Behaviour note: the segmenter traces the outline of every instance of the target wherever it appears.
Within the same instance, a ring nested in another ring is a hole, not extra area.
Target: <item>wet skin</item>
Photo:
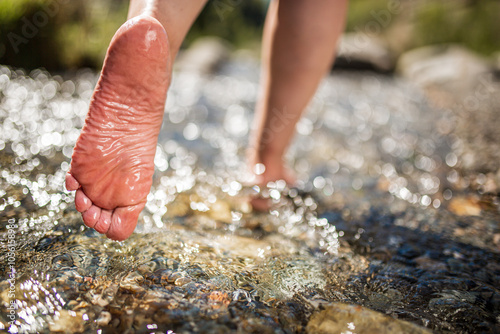
[[[262,189],[266,187],[269,182],[280,180],[284,180],[288,186],[293,186],[296,182],[296,177],[294,172],[288,168],[280,156],[271,154],[265,155],[264,154],[260,155],[255,153],[255,150],[248,150],[247,154],[247,158],[249,169],[253,173],[253,178],[250,183],[257,185]],[[271,206],[271,202],[269,198],[264,198],[259,195],[251,198],[250,202],[254,210],[264,212],[269,210]],[[261,171],[258,171],[257,163],[261,165]]]
[[[75,201],[76,209],[81,212],[85,225],[90,227],[114,240],[124,240],[132,234],[136,226],[139,214],[145,206],[147,196],[151,188],[157,139],[163,119],[165,100],[170,78],[171,61],[167,34],[161,24],[155,19],[148,16],[138,16],[126,22],[116,33],[112,40],[105,59],[103,69],[91,100],[88,114],[73,153],[70,170],[66,176],[66,189],[76,190]]]

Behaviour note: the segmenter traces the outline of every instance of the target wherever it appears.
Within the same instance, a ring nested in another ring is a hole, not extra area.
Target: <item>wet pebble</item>
[[[192,280],[190,278],[186,277],[180,277],[175,280],[174,284],[178,286],[182,286],[192,282]]]
[[[143,292],[144,288],[139,284],[144,281],[144,277],[140,274],[137,272],[133,271],[128,274],[120,281],[120,288],[128,290],[132,292]]]
[[[53,322],[49,322],[49,328],[51,332],[56,333],[82,333],[84,330],[84,325],[81,312],[77,312],[66,310],[59,310],[59,315],[54,318]]]
[[[313,315],[307,324],[306,331],[309,334],[349,333],[378,333],[397,334],[401,333],[416,334],[432,333],[426,329],[407,322],[395,319],[381,313],[373,311],[358,305],[350,305],[338,303],[334,303],[322,307],[324,308]]]
[[[420,255],[421,254],[420,250],[413,246],[406,244],[408,245],[404,245],[400,248],[398,250],[397,254],[403,257],[410,259],[412,259]]]
[[[107,326],[110,322],[112,318],[111,314],[109,312],[105,311],[104,311],[100,313],[98,318],[96,320],[96,324],[99,326]]]
[[[443,262],[435,260],[427,256],[421,256],[419,257],[414,259],[415,263],[417,264],[417,268],[427,270],[435,271],[442,270],[446,270],[448,269],[447,265]]]
[[[185,274],[184,272],[180,272],[176,271],[177,272],[172,272],[172,273],[168,275],[167,279],[168,283],[174,284],[178,279],[185,278]]]

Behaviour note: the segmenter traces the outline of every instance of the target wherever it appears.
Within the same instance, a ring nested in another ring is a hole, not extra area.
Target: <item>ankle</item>
[[[246,155],[249,161],[257,163],[260,162],[262,163],[267,162],[272,163],[283,162],[285,153],[284,150],[276,148],[272,146],[268,145],[263,145],[259,146],[255,145],[251,146],[247,149]]]

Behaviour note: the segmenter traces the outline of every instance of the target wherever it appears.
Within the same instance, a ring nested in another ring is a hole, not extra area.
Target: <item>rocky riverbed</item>
[[[370,73],[336,73],[325,80],[297,128],[298,133],[288,157],[300,180],[292,190],[278,181],[265,189],[246,187],[243,157],[257,91],[258,65],[248,59],[229,62],[213,75],[179,69],[168,96],[164,123],[157,150],[153,188],[135,234],[124,242],[111,241],[84,226],[73,204],[73,195],[62,188],[72,149],[84,119],[97,74],[86,70],[62,77],[37,70],[29,73],[0,66],[0,232],[2,237],[0,298],[2,305],[0,328],[9,332],[108,333],[347,333],[495,333],[500,331],[500,242],[498,185],[499,173],[490,149],[498,135],[491,128],[498,108],[496,83],[491,81],[492,92],[478,100],[481,106],[468,122],[461,104],[440,105],[444,95],[440,90],[432,97],[404,79]],[[247,199],[257,192],[272,199],[273,207],[266,213],[253,213]],[[471,142],[471,133],[493,133]],[[478,157],[485,161],[467,164]]]

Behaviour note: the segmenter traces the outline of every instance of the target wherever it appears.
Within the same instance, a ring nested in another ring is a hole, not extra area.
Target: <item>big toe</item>
[[[114,240],[121,241],[127,239],[133,232],[137,224],[138,218],[140,213],[146,204],[144,203],[140,204],[126,207],[120,207],[115,209],[111,218],[111,224],[106,234],[109,238]]]

